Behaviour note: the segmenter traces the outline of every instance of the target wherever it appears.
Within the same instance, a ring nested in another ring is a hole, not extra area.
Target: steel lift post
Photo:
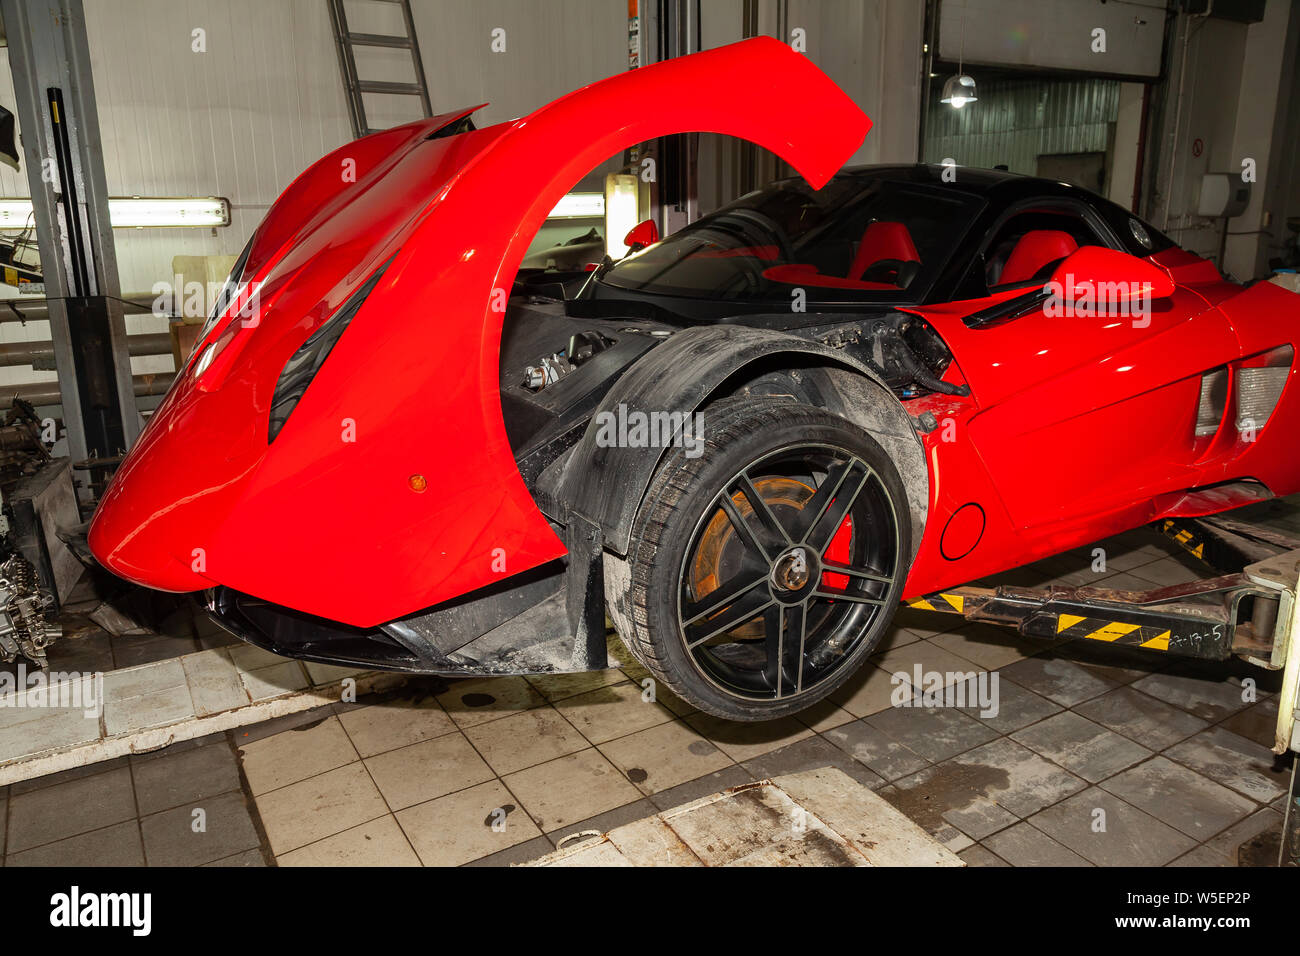
[[[136,405],[110,218],[97,112],[82,0],[0,0],[7,39],[25,162],[32,201],[65,425],[71,458],[110,457],[126,449],[140,432],[140,418]]]

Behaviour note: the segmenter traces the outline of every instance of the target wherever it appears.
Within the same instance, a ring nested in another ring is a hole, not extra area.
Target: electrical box
[[[1250,183],[1242,180],[1240,173],[1205,173],[1202,178],[1198,211],[1198,215],[1216,218],[1231,218],[1242,214],[1246,209],[1250,200]]]

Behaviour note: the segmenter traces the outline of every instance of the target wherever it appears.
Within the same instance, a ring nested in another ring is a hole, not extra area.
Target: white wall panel
[[[916,162],[920,111],[924,5],[916,0],[787,0],[783,19],[780,0],[760,0],[757,10],[759,32],[792,43],[796,29],[806,45],[805,54],[854,100],[872,120],[872,129],[846,165]],[[736,197],[734,145],[715,137],[701,137],[700,208],[706,212]],[[707,4],[702,14],[702,34],[705,49],[740,40],[743,4],[738,0],[720,0]]]
[[[414,0],[412,5],[434,113],[485,102],[491,104],[478,115],[480,126],[517,118],[574,89],[627,69],[627,6],[622,0],[548,0],[544,2],[521,2],[517,0]],[[492,30],[505,30],[505,52],[497,53],[491,50]]]
[[[122,289],[128,292],[148,291],[156,281],[169,279],[173,255],[237,254],[268,206],[302,169],[351,137],[342,85],[325,0],[226,0],[218,5],[198,0],[84,0],[109,190],[114,195],[221,195],[232,201],[232,225],[216,230],[146,229],[115,232]],[[192,30],[205,30],[206,52],[195,52]]]
[[[1135,76],[1156,77],[1160,71],[1166,0],[990,0],[942,0],[940,9],[938,51],[943,60],[1014,67],[1043,68]],[[1094,30],[1104,29],[1105,50],[1094,50]]]
[[[170,281],[174,255],[236,255],[278,194],[309,164],[352,137],[327,0],[84,0],[108,188],[112,196],[223,195],[232,203],[232,224],[220,229],[143,229],[114,231],[121,286],[124,293],[148,292],[158,281]],[[575,88],[626,69],[626,4],[617,0],[413,0],[413,11],[434,113],[490,100],[477,120],[483,126],[520,116]],[[363,0],[348,0],[353,31],[402,33],[396,5]],[[0,165],[0,196],[21,197],[29,195],[25,174]],[[0,342],[48,338],[48,329],[2,323]],[[6,50],[0,47],[0,103],[14,100]],[[164,331],[165,324],[149,315],[127,315],[130,332]],[[46,380],[53,375],[0,368],[0,383]],[[491,30],[506,29],[506,53],[491,53]],[[204,30],[205,52],[194,50],[195,29]],[[372,118],[399,123],[419,113]],[[409,79],[395,60],[392,79]],[[405,51],[378,51],[402,61]]]

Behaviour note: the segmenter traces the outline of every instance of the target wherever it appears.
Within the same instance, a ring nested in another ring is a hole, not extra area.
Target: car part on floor
[[[52,609],[54,602],[52,595],[38,586],[35,569],[20,555],[12,555],[0,563],[0,662],[10,663],[20,656],[42,667],[46,664],[46,647],[62,633],[59,626],[46,621],[46,612]]]
[[[34,474],[42,464],[50,460],[49,451],[42,439],[44,424],[32,405],[24,399],[15,398],[0,427],[0,493],[8,493],[21,478]]]
[[[64,533],[81,525],[81,514],[72,476],[72,466],[68,458],[55,458],[44,463],[35,473],[23,478],[4,494],[5,511],[9,526],[8,545],[34,567],[39,584],[49,592],[60,608],[66,601],[83,572],[83,564],[64,541]]]

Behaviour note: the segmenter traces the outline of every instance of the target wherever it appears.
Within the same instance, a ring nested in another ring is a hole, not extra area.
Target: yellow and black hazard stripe
[[[908,606],[923,610],[944,612],[960,614],[964,613],[965,599],[961,593],[955,592],[942,592],[911,599],[906,602]]]
[[[1206,542],[1203,537],[1197,534],[1185,526],[1173,520],[1166,519],[1161,524],[1161,531],[1198,559],[1204,559]]]
[[[1062,613],[1057,616],[1057,637],[1061,639],[1083,638],[1121,645],[1139,646],[1148,649],[1165,651],[1169,649],[1170,629],[1157,625],[1143,625],[1124,623],[1098,618]]]

